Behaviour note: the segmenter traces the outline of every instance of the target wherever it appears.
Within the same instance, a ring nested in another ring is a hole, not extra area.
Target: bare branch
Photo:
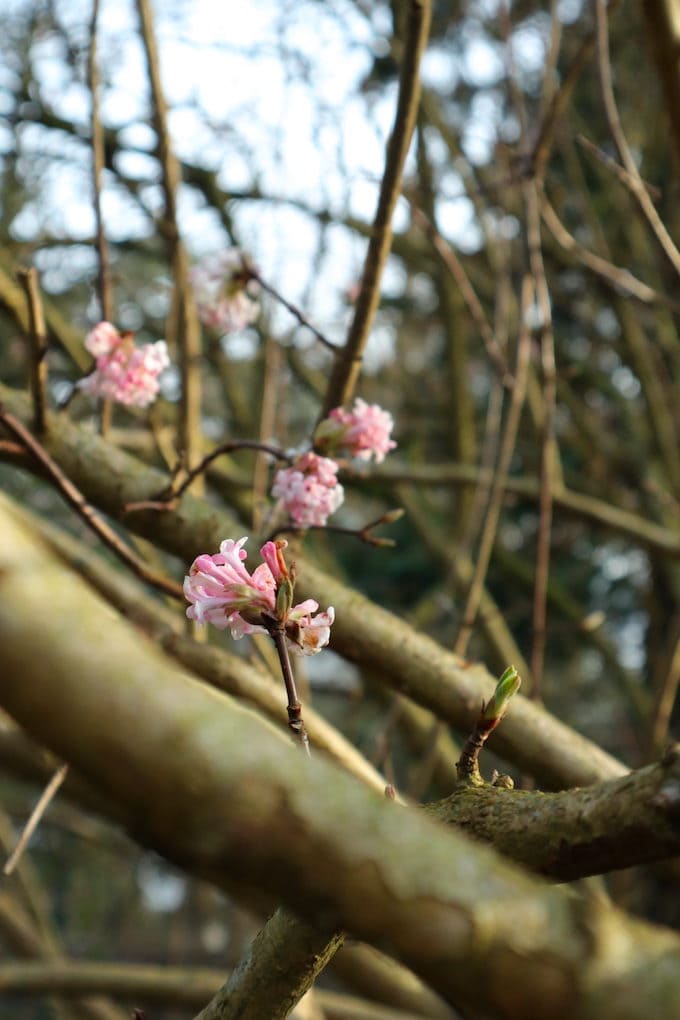
[[[175,582],[158,574],[152,570],[126,546],[111,527],[105,523],[75,485],[69,480],[46,450],[28,431],[18,419],[4,409],[0,403],[0,423],[18,439],[32,455],[70,505],[102,541],[139,577],[153,586],[178,599],[184,598],[181,586]]]
[[[179,430],[180,458],[190,471],[199,460],[202,452],[201,417],[201,387],[200,362],[202,350],[200,328],[192,289],[189,283],[187,254],[181,239],[177,216],[177,201],[181,178],[180,165],[173,151],[167,121],[167,108],[161,81],[159,59],[154,30],[150,0],[136,0],[153,101],[153,121],[158,143],[158,158],[161,164],[165,207],[163,230],[166,236],[174,283],[174,296],[176,325],[181,379],[182,383]]]
[[[48,347],[45,322],[36,269],[32,267],[18,272],[18,278],[25,292],[28,306],[31,374],[30,378],[32,398],[34,405],[34,425],[36,432],[40,435],[45,431],[47,402],[47,351]]]
[[[357,383],[365,348],[379,302],[381,277],[391,247],[392,231],[391,222],[401,187],[403,168],[415,124],[420,92],[419,68],[428,38],[431,14],[431,0],[408,0],[406,26],[395,118],[387,149],[385,168],[381,184],[379,200],[364,265],[360,290],[346,344],[338,351],[321,412],[322,418],[334,407],[347,403],[351,398]]]
[[[603,103],[611,135],[615,143],[627,175],[623,180],[627,184],[666,256],[676,272],[680,275],[680,253],[665,227],[649,195],[628,145],[620,120],[613,89],[609,53],[608,20],[610,12],[606,0],[594,0],[596,17],[598,67]]]

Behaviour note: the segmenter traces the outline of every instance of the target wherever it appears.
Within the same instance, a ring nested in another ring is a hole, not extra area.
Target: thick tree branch
[[[378,671],[387,683],[466,732],[473,726],[481,701],[490,698],[496,682],[481,665],[472,666],[449,653],[428,637],[416,633],[404,622],[297,556],[299,577],[297,591],[303,598],[321,596],[337,610],[331,645],[343,656]],[[491,741],[494,750],[537,778],[544,787],[559,788],[592,783],[620,775],[626,770],[617,760],[546,712],[518,694],[511,715]],[[51,455],[89,500],[114,517],[123,518],[126,505],[153,497],[165,484],[165,476],[72,423],[62,415],[48,419],[48,431],[44,442]],[[223,538],[240,534],[244,527],[227,512],[186,494],[177,510],[160,513],[147,511],[125,517],[127,526],[189,562],[204,550],[218,547]],[[0,385],[0,398],[13,413],[25,420],[30,413],[26,398]]]
[[[567,881],[666,858],[680,853],[680,745],[675,745],[661,762],[615,780],[580,789],[549,794],[523,790],[509,790],[488,785],[456,787],[450,797],[427,808],[440,820],[454,825],[480,839],[493,844],[496,849],[535,872],[560,881]]]
[[[30,517],[34,526],[63,560],[86,580],[127,619],[139,627],[185,668],[212,685],[256,709],[273,722],[282,727],[287,726],[286,697],[280,683],[242,657],[231,653],[218,645],[195,641],[185,635],[182,615],[164,607],[160,602],[150,599],[144,587],[126,573],[115,569],[62,530],[36,517]],[[358,750],[312,708],[305,709],[305,723],[314,749],[327,754],[341,766],[379,793],[384,791],[386,781]]]
[[[153,1006],[192,1009],[200,1008],[201,1003],[211,996],[221,980],[220,972],[216,969],[73,961],[63,962],[13,962],[0,965],[0,993],[34,997],[47,994],[58,994],[65,998],[103,992],[117,998]],[[319,989],[315,994],[327,1020],[423,1020],[423,1014],[383,1006],[356,997]],[[199,1016],[211,1016],[204,1011]]]
[[[154,646],[116,617],[77,577],[64,571],[12,513],[3,512],[0,564],[0,632],[5,670],[0,696],[4,708],[99,787],[126,817],[134,836],[195,873],[226,887],[236,880],[278,896],[313,922],[351,931],[368,941],[385,943],[449,1001],[508,1020],[593,1018],[606,1014],[609,1020],[674,1020],[680,987],[678,935],[629,919],[598,901],[579,899],[532,879],[491,851],[417,812],[394,806],[319,759],[311,763],[267,725],[175,669]]]
[[[332,927],[314,927],[300,922],[286,910],[278,909],[261,930],[228,980],[215,994],[194,1020],[261,1020],[266,1014],[267,1020],[286,1020],[292,1009],[311,985],[310,979],[322,971],[344,941],[344,935],[334,932]],[[266,999],[262,994],[266,988]]]

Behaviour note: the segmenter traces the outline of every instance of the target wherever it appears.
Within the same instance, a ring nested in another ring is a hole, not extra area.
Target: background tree
[[[320,988],[296,1008],[324,1017],[473,1016],[676,1016],[680,999],[676,937],[618,915],[611,904],[675,929],[680,781],[672,741],[680,658],[677,246],[677,78],[668,47],[671,4],[465,4],[394,3],[257,3],[247,15],[176,2],[153,14],[142,0],[128,7],[13,3],[3,17],[1,97],[0,348],[2,523],[0,600],[3,797],[0,836],[8,854],[37,794],[63,760],[70,774],[0,898],[0,934],[16,959],[0,968],[0,988],[14,1016],[122,1016],[142,1005],[150,1018],[195,1015],[238,963],[228,987],[201,1016],[286,1016],[320,970]],[[336,608],[330,648],[295,671],[314,757],[308,765],[271,728],[234,708],[233,698],[285,731],[285,700],[274,650],[264,634],[234,647],[227,635],[187,632],[175,594],[194,557],[249,532],[251,553],[283,522],[270,514],[274,460],[252,442],[299,450],[326,412],[358,395],[391,411],[399,448],[377,467],[343,464],[344,503],[325,528],[286,534],[298,567],[297,593]],[[75,384],[92,367],[83,337],[102,318],[148,342],[167,339],[173,365],[150,409],[96,403]],[[203,324],[192,264],[234,248],[241,249],[260,317],[236,331]],[[455,765],[499,674],[513,662],[523,682],[480,765],[513,775],[518,790],[459,781]],[[550,889],[445,828],[468,830],[532,872],[561,881],[606,874],[572,890]],[[375,799],[387,783],[440,818]],[[420,978],[361,943],[339,948],[344,930],[402,959]],[[140,508],[183,480],[189,490],[169,507]],[[230,447],[192,480],[185,472],[222,445]],[[485,946],[462,929],[487,931]]]

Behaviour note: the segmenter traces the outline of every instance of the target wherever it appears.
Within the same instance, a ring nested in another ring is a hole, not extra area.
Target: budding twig
[[[485,785],[480,772],[478,761],[480,753],[487,739],[503,718],[507,710],[510,700],[518,690],[521,684],[521,679],[514,666],[509,666],[504,672],[499,680],[494,693],[487,703],[483,704],[480,714],[471,733],[464,746],[456,766],[459,781],[476,786]],[[500,785],[499,779],[505,781],[506,777],[494,777],[494,784]]]

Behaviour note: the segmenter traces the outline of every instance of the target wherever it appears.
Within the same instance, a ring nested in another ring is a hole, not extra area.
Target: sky
[[[360,89],[375,54],[386,54],[391,25],[383,7],[367,0],[249,0],[223,0],[170,0],[156,6],[156,25],[163,82],[170,108],[170,127],[178,156],[216,171],[224,188],[236,190],[256,186],[281,202],[239,202],[234,213],[239,237],[265,276],[293,302],[302,302],[333,341],[342,340],[349,315],[345,295],[360,274],[366,244],[341,226],[330,227],[321,251],[317,223],[303,208],[373,219],[387,138],[394,114],[396,86],[374,94]],[[103,82],[101,112],[106,125],[125,128],[123,139],[128,149],[117,164],[125,174],[147,181],[142,192],[150,210],[160,210],[162,198],[153,148],[144,60],[133,2],[101,0],[98,44]],[[87,150],[37,126],[24,130],[19,144],[48,198],[49,220],[41,204],[28,205],[12,225],[16,237],[27,241],[44,229],[56,237],[85,239],[94,232]],[[430,46],[423,64],[424,83],[452,94],[461,79],[479,89],[462,132],[462,147],[470,163],[488,163],[500,129],[498,97],[494,90],[504,72],[502,52],[485,31],[481,20],[469,19],[458,55],[453,48]],[[76,76],[64,59],[63,40],[46,32],[34,42],[33,57],[43,95],[60,114],[78,121],[88,133],[89,97],[81,66]],[[432,140],[433,156],[440,164],[442,198],[437,209],[439,229],[462,251],[475,251],[482,237],[459,173],[440,143]],[[191,254],[196,260],[219,250],[227,243],[216,214],[188,191],[180,202],[181,228]],[[107,235],[113,240],[149,235],[150,222],[108,174],[102,194]],[[515,58],[523,73],[532,74],[543,62],[548,22],[539,16],[517,35]],[[57,290],[93,260],[92,250],[70,250],[67,268],[54,252],[41,255],[44,286]],[[56,7],[73,43],[86,51],[92,5],[81,0],[66,0]],[[368,367],[377,368],[390,351],[389,323],[378,327],[368,354]],[[385,293],[398,292],[404,282],[397,260],[391,260],[384,281]],[[496,0],[470,0],[467,10],[493,16]],[[394,229],[406,224],[406,204],[398,204]],[[46,170],[35,156],[47,149],[52,157]],[[23,7],[29,0],[5,0],[9,12]],[[0,127],[0,149],[9,140]],[[560,0],[565,8],[577,0]]]

